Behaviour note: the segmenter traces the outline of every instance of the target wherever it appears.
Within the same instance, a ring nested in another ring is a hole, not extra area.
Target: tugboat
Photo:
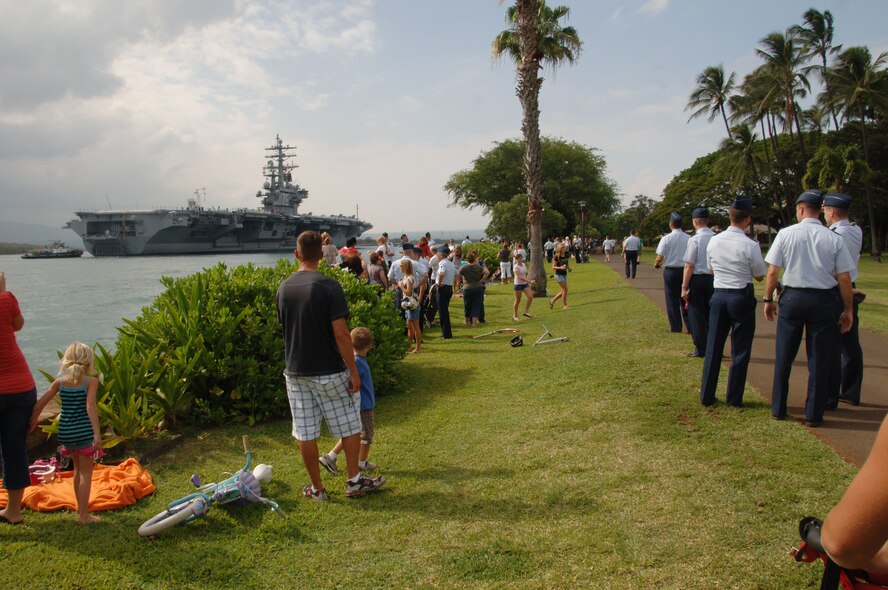
[[[55,241],[48,246],[22,255],[22,259],[47,259],[70,258],[77,258],[82,256],[84,251],[81,249],[68,248],[64,242],[60,241]]]
[[[308,196],[308,190],[294,183],[291,171],[295,168],[295,146],[285,145],[278,135],[275,144],[266,148],[267,164],[263,167],[264,185],[255,195],[262,203],[262,209],[234,209],[206,208],[202,206],[203,195],[199,189],[182,209],[76,211],[77,218],[66,225],[81,237],[88,252],[94,256],[118,256],[293,251],[299,233],[308,230],[329,233],[334,243],[344,243],[347,237],[358,236],[373,226],[353,216],[338,215],[326,216],[298,213],[298,207]]]

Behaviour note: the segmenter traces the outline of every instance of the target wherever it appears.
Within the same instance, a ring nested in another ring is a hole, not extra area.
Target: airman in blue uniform
[[[834,355],[830,378],[828,408],[835,408],[840,400],[853,405],[859,405],[863,376],[863,353],[859,340],[858,300],[854,297],[852,309],[853,318],[851,330],[838,336],[841,342],[840,350]],[[855,289],[858,276],[858,266],[863,240],[863,232],[859,226],[849,221],[848,214],[852,200],[850,196],[838,192],[824,196],[823,207],[824,218],[830,230],[841,236],[845,246],[854,263],[854,268],[850,271],[851,285]]]
[[[682,216],[673,212],[670,216],[669,226],[672,231],[662,238],[657,247],[654,268],[659,269],[662,265],[665,269],[663,274],[666,309],[671,331],[681,333],[683,320],[687,325],[686,315],[681,298],[682,277],[684,270],[684,263],[683,259],[690,237],[681,229],[682,223]]]
[[[681,299],[687,301],[687,317],[694,344],[694,351],[688,354],[690,358],[704,358],[708,334],[710,307],[710,301],[713,294],[713,276],[707,263],[707,247],[714,234],[709,228],[709,210],[703,206],[693,209],[692,218],[696,233],[689,239],[684,258],[684,268]]]
[[[765,259],[770,265],[766,280],[764,313],[768,321],[777,321],[775,368],[772,392],[772,416],[777,419],[786,418],[789,377],[803,335],[805,331],[809,374],[804,422],[810,427],[822,426],[824,412],[827,406],[829,376],[836,343],[836,323],[840,325],[841,333],[847,333],[852,327],[852,292],[850,272],[855,266],[841,237],[824,226],[819,220],[823,193],[812,189],[801,194],[796,201],[796,216],[799,223],[780,230]],[[783,291],[780,297],[779,316],[773,297],[776,290],[781,267],[783,271]]]
[[[710,239],[706,251],[706,264],[714,276],[714,290],[710,303],[709,326],[705,350],[705,356],[701,387],[701,403],[706,406],[714,404],[725,341],[730,332],[732,362],[729,372],[726,405],[741,407],[754,336],[756,302],[752,280],[762,281],[767,271],[759,244],[746,236],[745,232],[752,222],[752,201],[747,198],[739,198],[732,203],[729,213],[731,224],[729,228]]]

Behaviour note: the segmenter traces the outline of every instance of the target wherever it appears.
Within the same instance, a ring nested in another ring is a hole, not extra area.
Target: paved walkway
[[[888,411],[888,337],[866,332],[866,302],[861,306],[861,326],[860,339],[864,355],[864,381],[861,396],[861,405],[856,407],[841,403],[838,409],[826,413],[823,426],[809,430],[834,448],[842,457],[860,467],[869,453],[883,419]],[[757,306],[756,331],[747,382],[756,388],[769,403],[772,386],[775,350],[776,322],[769,322],[763,317],[763,304]],[[665,302],[663,290],[662,271],[653,268],[653,252],[643,254],[643,264],[639,265],[636,280],[626,279],[629,284],[640,291],[664,310],[663,329],[669,329],[665,314]],[[793,367],[790,382],[788,409],[790,416],[800,421],[804,421],[804,405],[808,380],[807,359],[803,342]],[[624,276],[624,262],[616,254],[609,265],[604,262],[603,256],[595,256],[598,261]],[[725,349],[725,366],[730,366],[730,338]],[[724,391],[721,386],[716,397],[724,402]],[[688,352],[694,349],[688,335]]]

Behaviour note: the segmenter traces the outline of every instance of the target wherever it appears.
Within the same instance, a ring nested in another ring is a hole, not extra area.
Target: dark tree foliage
[[[606,176],[606,161],[597,149],[561,139],[542,138],[543,197],[548,204],[547,211],[558,211],[565,219],[569,228],[579,224],[579,201],[585,201],[592,217],[609,215],[617,210],[619,203],[614,182]],[[475,159],[471,168],[458,172],[451,176],[444,188],[451,196],[451,205],[467,208],[479,207],[487,214],[492,213],[497,204],[509,202],[517,195],[526,193],[522,171],[525,143],[517,138],[495,143],[495,148],[481,154]]]

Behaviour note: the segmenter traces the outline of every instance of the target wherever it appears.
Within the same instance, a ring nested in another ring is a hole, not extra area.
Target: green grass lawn
[[[797,520],[806,515],[826,515],[856,471],[797,423],[771,421],[768,405],[754,390],[747,390],[746,408],[701,407],[697,399],[701,362],[686,358],[688,336],[667,333],[661,312],[605,265],[578,265],[570,277],[570,309],[550,311],[544,299],[534,303],[535,319],[520,322],[526,346],[512,349],[505,334],[472,341],[467,335],[511,325],[512,288],[488,288],[486,326],[472,330],[459,326],[452,341],[439,341],[430,331],[423,353],[404,361],[400,391],[379,398],[373,458],[390,481],[381,493],[356,500],[343,497],[344,476],[324,475],[332,500],[320,504],[299,498],[307,479],[286,419],[254,428],[229,427],[189,433],[184,442],[149,464],[159,491],[130,508],[106,513],[102,522],[86,529],[75,526],[73,513],[27,514],[25,527],[0,527],[0,581],[7,588],[761,588],[816,588],[821,567],[795,563],[786,553],[797,540]],[[260,506],[212,510],[206,518],[146,540],[135,535],[138,525],[189,490],[188,477],[196,470],[208,481],[240,466],[239,436],[249,433],[257,461],[274,464],[275,480],[264,490],[290,514],[285,522]],[[531,347],[543,330],[541,323],[570,342]],[[461,317],[461,300],[454,300],[453,316]]]
[[[860,320],[862,329],[888,336],[888,263],[877,264],[870,256],[861,256],[859,268],[860,271],[856,286],[868,296],[859,308]]]

